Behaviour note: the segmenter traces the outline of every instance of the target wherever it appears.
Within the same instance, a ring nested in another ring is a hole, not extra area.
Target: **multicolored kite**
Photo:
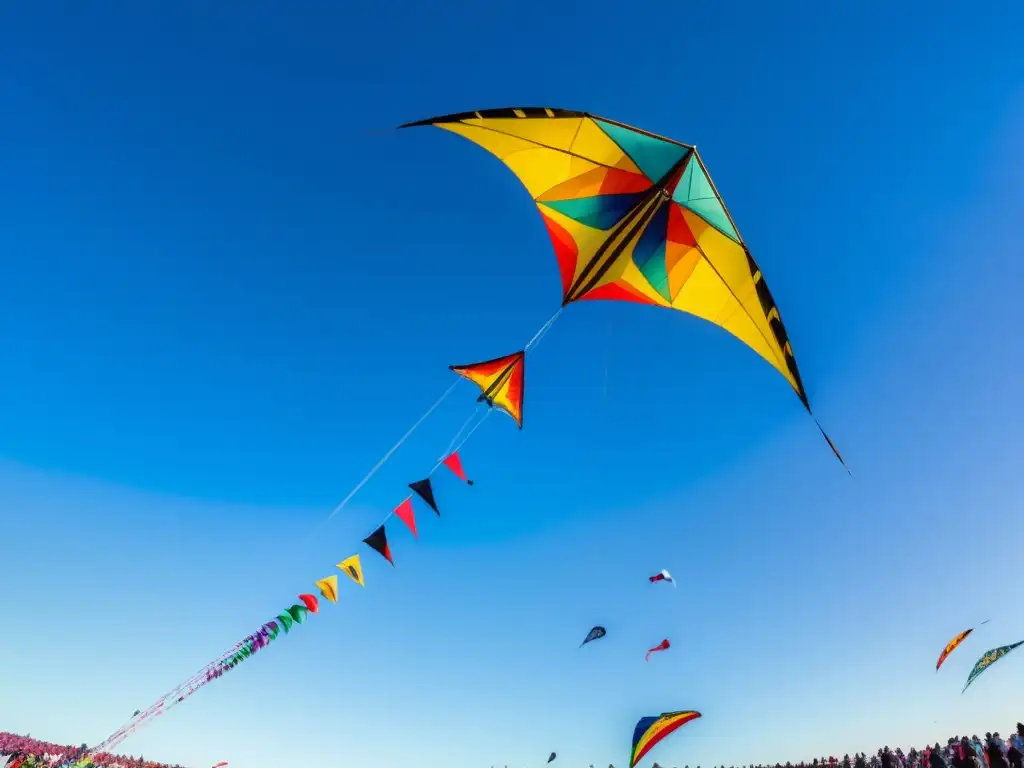
[[[939,656],[936,667],[937,672],[948,656],[973,632],[975,628],[970,628],[961,632],[949,641]],[[985,620],[979,626],[986,624],[990,620]]]
[[[652,716],[641,718],[635,728],[632,740],[632,747],[629,764],[630,768],[634,768],[641,759],[656,745],[671,733],[693,720],[701,717],[701,713],[694,711],[677,711],[662,714],[656,717]]]
[[[605,637],[606,631],[604,627],[600,626],[595,626],[590,631],[581,645],[580,648],[593,641]]]
[[[536,203],[553,245],[561,276],[563,307],[583,299],[635,302],[687,312],[718,325],[756,351],[787,380],[809,413],[811,408],[779,310],[762,273],[738,231],[696,148],[619,122],[578,111],[541,107],[491,109],[451,114],[405,124],[399,127],[434,126],[467,138],[496,156],[518,177]],[[837,458],[843,461],[835,446],[821,430]]]
[[[450,370],[467,379],[483,391],[478,400],[507,414],[515,420],[521,430],[523,423],[523,413],[525,358],[525,351],[520,351],[513,354],[473,364],[450,366]]]
[[[652,653],[663,651],[668,649],[671,647],[670,643],[668,639],[664,639],[662,642],[653,648],[649,649],[645,656],[645,661],[649,661],[649,658]]]
[[[978,676],[998,660],[1019,646],[1024,645],[1024,640],[1019,642],[1009,645],[989,650],[979,659],[970,673],[963,689],[962,694],[967,689]]]
[[[660,581],[666,581],[673,584],[673,588],[677,586],[672,576],[668,571],[664,569],[657,574],[649,577],[649,582],[654,583]]]

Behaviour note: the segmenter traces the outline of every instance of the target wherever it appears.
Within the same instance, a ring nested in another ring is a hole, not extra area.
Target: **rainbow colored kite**
[[[666,737],[684,725],[702,716],[698,711],[677,711],[664,713],[659,716],[652,716],[641,718],[635,728],[633,736],[629,767],[634,768],[637,764],[649,751]]]

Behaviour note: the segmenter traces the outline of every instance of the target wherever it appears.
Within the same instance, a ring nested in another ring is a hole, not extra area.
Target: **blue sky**
[[[394,529],[395,571],[363,548],[368,588],[343,590],[341,602],[123,745],[126,752],[191,765],[367,764],[437,768],[540,764],[553,749],[567,765],[623,765],[638,717],[680,707],[705,713],[649,756],[666,766],[787,760],[1000,729],[1015,723],[1024,658],[1006,658],[961,698],[961,682],[982,650],[1024,637],[1018,601],[1023,366],[1020,325],[1024,70],[1019,53],[1024,10],[1010,2],[967,16],[956,2],[929,3],[928,12],[859,3],[447,3],[448,14],[427,3],[224,3],[11,4],[0,10],[0,436],[1,587],[9,622],[0,636],[0,728],[60,741],[93,742],[328,574],[429,466],[472,408],[472,392],[460,388],[344,512],[322,527],[328,512],[451,381],[445,366],[516,350],[558,305],[558,276],[542,224],[516,180],[482,150],[439,131],[390,132],[396,123],[463,109],[530,103],[584,109],[697,144],[781,305],[812,402],[857,475],[846,477],[781,377],[741,344],[699,320],[638,307],[594,303],[568,310],[529,361],[526,430],[492,418],[463,452],[476,487],[439,482],[442,519],[421,515],[421,540]],[[950,635],[985,618],[993,619],[936,676],[933,661]],[[676,591],[645,582],[665,566],[682,582]],[[610,635],[581,651],[576,646],[594,623]],[[667,636],[674,648],[644,664],[643,652]]]

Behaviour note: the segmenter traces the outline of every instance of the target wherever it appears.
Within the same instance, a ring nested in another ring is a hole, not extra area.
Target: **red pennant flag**
[[[297,597],[302,601],[309,612],[314,614],[318,613],[318,601],[315,595],[309,594],[301,594]]]
[[[671,647],[668,639],[665,639],[657,646],[648,650],[647,654],[645,656],[645,661],[649,661],[649,657],[652,653],[665,650]]]
[[[473,481],[468,479],[466,475],[457,450],[444,459],[443,464],[454,474],[461,480],[469,485],[473,485]]]
[[[414,509],[412,504],[411,497],[407,497],[400,505],[393,510],[394,514],[407,525],[415,537],[418,537],[414,513]]]

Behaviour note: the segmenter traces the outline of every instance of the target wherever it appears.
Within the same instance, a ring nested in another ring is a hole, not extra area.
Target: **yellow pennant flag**
[[[353,580],[361,586],[365,586],[359,555],[357,554],[348,558],[337,564],[337,568],[341,570]]]
[[[316,582],[315,585],[320,591],[324,598],[333,603],[337,603],[337,594],[338,580],[336,575],[332,575]]]

